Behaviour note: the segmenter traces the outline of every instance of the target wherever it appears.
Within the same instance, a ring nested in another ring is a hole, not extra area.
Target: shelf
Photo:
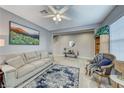
[[[95,54],[99,53],[100,47],[100,37],[96,37],[95,40]]]

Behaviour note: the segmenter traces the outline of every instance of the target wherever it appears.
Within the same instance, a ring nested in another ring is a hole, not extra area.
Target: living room
[[[123,44],[123,34],[121,34],[123,29],[124,16],[124,6],[118,5],[29,5],[21,5],[23,6],[15,5],[0,5],[0,67],[0,87],[5,88],[124,88],[123,74],[124,70],[123,69],[124,64],[123,63],[124,58],[123,55],[123,47],[120,46]]]

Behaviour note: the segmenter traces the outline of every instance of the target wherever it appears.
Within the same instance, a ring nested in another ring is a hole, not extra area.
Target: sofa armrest
[[[4,73],[4,77],[5,87],[11,87],[15,85],[16,81],[16,68],[13,67],[9,65],[2,65],[2,70]]]
[[[53,54],[49,54],[49,57],[53,63],[54,60],[54,58]]]
[[[9,65],[2,65],[2,70],[4,73],[8,73],[16,71],[16,68],[13,67]]]

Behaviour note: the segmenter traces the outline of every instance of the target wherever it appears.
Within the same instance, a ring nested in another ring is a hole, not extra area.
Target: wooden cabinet
[[[95,54],[98,54],[100,50],[100,37],[95,37]]]
[[[103,53],[109,53],[109,35],[100,35],[100,52]]]
[[[102,35],[95,37],[95,54],[102,53],[109,53],[109,35]]]

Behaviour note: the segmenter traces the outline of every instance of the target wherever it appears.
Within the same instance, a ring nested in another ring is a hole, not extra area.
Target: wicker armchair
[[[110,59],[112,62],[113,64],[116,58],[113,54],[105,53],[103,53],[103,56],[106,58]]]
[[[96,76],[97,74],[97,82],[99,88],[101,84],[101,82],[103,77],[108,78],[108,81],[111,86],[110,78],[108,77],[110,76],[113,65],[114,64],[112,64],[105,66],[101,66],[101,71],[98,70],[94,71],[93,76],[95,75]]]
[[[110,77],[109,76],[111,75],[111,71],[113,66],[114,66],[114,62],[116,58],[115,57],[114,55],[105,53],[102,55],[106,58],[110,59],[112,62],[112,63],[106,66],[101,66],[101,71],[97,70],[93,72],[95,73],[92,74],[96,74],[98,76],[98,80],[97,81],[98,87],[100,87],[101,83],[103,77],[108,78],[108,81],[111,86]]]
[[[85,68],[86,72],[86,76],[87,74],[90,75],[91,75],[91,72],[93,72],[97,69],[94,69],[99,62],[95,63],[92,63],[93,58],[92,60],[87,60],[89,61],[89,65],[88,63]],[[113,63],[115,59],[115,56],[111,54],[106,53],[102,53],[103,54],[103,58],[107,58],[111,60],[112,62]],[[101,53],[97,55],[95,57],[99,56]],[[88,69],[88,67],[89,67],[89,68]],[[90,69],[90,67],[91,67],[91,68]]]

